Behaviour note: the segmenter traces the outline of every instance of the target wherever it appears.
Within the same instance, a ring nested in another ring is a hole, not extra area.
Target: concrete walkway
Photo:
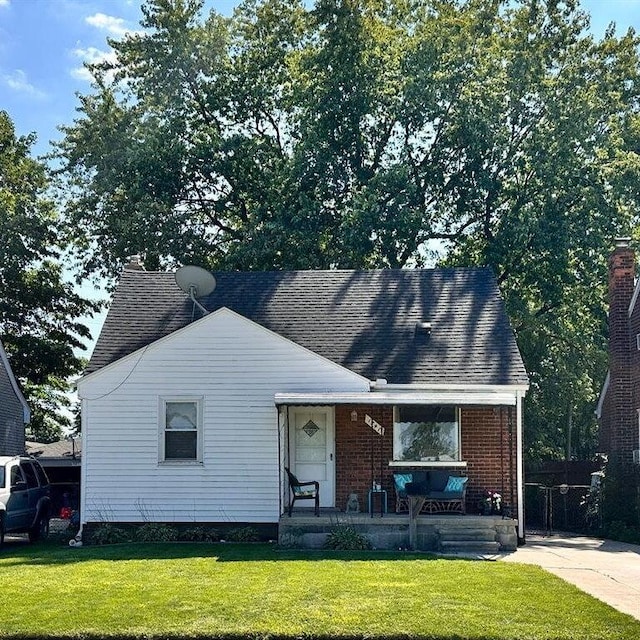
[[[620,611],[631,615],[640,620],[640,546],[607,540],[603,540],[563,533],[547,536],[527,534],[526,544],[513,553],[503,555],[500,559],[504,561],[538,565]]]

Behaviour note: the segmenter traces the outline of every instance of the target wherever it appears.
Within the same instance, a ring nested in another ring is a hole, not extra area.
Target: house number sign
[[[374,420],[366,413],[364,420],[366,424],[372,428],[375,432],[384,437],[385,428]]]

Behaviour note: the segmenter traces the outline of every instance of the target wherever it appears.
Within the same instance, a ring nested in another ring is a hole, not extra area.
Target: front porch
[[[290,468],[299,481],[318,481],[320,505],[323,517],[301,525],[304,508],[294,512],[295,524],[286,518],[280,518],[281,543],[307,547],[321,547],[329,531],[338,524],[351,524],[369,538],[374,548],[412,548],[428,551],[479,549],[486,553],[516,549],[518,537],[524,538],[519,453],[520,409],[511,405],[468,405],[469,398],[459,398],[456,407],[431,405],[421,396],[424,405],[359,404],[309,405],[280,405],[281,451],[281,508],[286,510],[292,497],[284,468]],[[428,514],[424,508],[409,536],[410,519],[398,490],[398,477],[417,473],[427,477],[415,481],[428,487],[429,505],[441,499]],[[480,516],[488,496],[497,496],[498,506],[517,519]],[[398,406],[408,407],[417,415],[405,417],[408,423],[417,425],[411,438],[403,440]],[[453,494],[454,490],[446,490],[452,477],[466,478],[461,502],[438,494]],[[414,395],[395,393],[392,399],[396,402],[418,402]],[[428,419],[436,409],[448,412],[444,418]],[[444,435],[438,439],[429,431],[441,427]],[[380,520],[369,517],[373,488],[373,510]],[[407,440],[415,450],[404,451]],[[418,415],[423,409],[427,412],[420,423]],[[308,397],[307,401],[318,401],[323,398]],[[379,518],[380,510],[386,511],[385,518]],[[383,401],[390,402],[389,394],[384,394]],[[276,398],[290,403],[293,398]],[[417,437],[425,431],[424,442]],[[441,447],[432,451],[426,445]],[[377,401],[380,394],[371,393]]]
[[[410,519],[408,514],[387,513],[382,518],[379,514],[357,513],[347,513],[332,509],[321,509],[320,517],[315,517],[312,510],[299,509],[294,511],[291,517],[284,515],[279,519],[279,545],[308,548],[322,548],[330,531],[340,525],[348,525],[369,539],[374,548],[393,550],[409,548],[409,529]],[[492,554],[517,550],[517,520],[497,516],[461,515],[445,514],[441,515],[420,515],[417,519],[417,550],[444,553]]]

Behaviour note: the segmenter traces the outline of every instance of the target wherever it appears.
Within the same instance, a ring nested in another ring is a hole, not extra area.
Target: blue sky
[[[90,89],[88,75],[83,67],[85,61],[95,61],[109,55],[108,37],[119,38],[127,31],[138,29],[141,13],[139,0],[0,0],[0,109],[6,110],[15,123],[18,135],[35,132],[38,138],[33,150],[38,156],[50,150],[49,141],[60,138],[57,126],[72,123],[77,102],[76,93],[87,93]],[[596,37],[601,37],[607,25],[614,21],[620,34],[631,26],[640,31],[640,0],[583,0],[582,7],[593,16],[591,28]],[[227,15],[237,3],[232,0],[208,0],[207,6]],[[90,322],[90,327],[96,335],[102,321],[102,316]],[[96,293],[91,286],[82,291],[89,295]]]
[[[19,135],[35,132],[39,138],[33,150],[37,155],[49,151],[49,141],[61,137],[56,127],[72,122],[77,104],[76,92],[87,93],[89,89],[89,77],[82,62],[94,62],[109,55],[108,37],[119,39],[128,31],[137,30],[141,17],[140,0],[0,0],[0,109],[7,110],[14,122]],[[213,0],[206,4],[222,13],[229,13],[235,4],[232,0]]]

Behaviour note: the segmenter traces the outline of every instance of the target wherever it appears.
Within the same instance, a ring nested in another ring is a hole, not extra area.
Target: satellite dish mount
[[[187,265],[180,268],[175,274],[175,280],[179,288],[187,294],[194,304],[206,316],[209,312],[203,305],[198,302],[197,297],[203,297],[208,295],[216,288],[216,281],[214,276],[208,271],[200,267],[191,265]]]

